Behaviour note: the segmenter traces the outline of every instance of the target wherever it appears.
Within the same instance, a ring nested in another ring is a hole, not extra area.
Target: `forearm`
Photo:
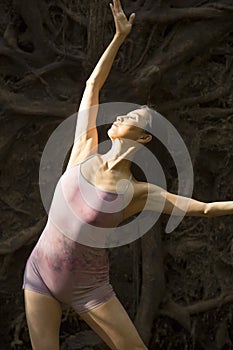
[[[160,202],[160,198],[164,198],[165,196],[165,201],[163,209],[163,213],[167,214],[178,215],[176,216],[184,215],[188,216],[211,217],[221,216],[228,215],[233,215],[233,201],[226,201],[205,203],[194,199],[176,195],[168,192],[154,185],[150,185],[152,194],[151,196],[152,200],[149,204],[151,208],[156,208]]]
[[[191,199],[190,204],[187,210],[186,215],[189,216],[195,216],[212,217],[228,215],[233,215],[233,201],[212,202],[208,203],[201,202]]]
[[[207,203],[205,212],[206,216],[211,217],[221,216],[226,215],[233,215],[233,201],[225,201],[221,202],[215,202]]]
[[[104,52],[93,71],[89,78],[87,82],[93,84],[100,90],[106,80],[108,76],[112,66],[117,53],[120,47],[124,41],[126,36],[125,35],[115,34],[112,40]]]

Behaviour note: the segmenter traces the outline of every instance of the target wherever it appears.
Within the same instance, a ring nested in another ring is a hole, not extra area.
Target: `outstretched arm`
[[[135,14],[131,14],[128,21],[123,11],[121,5],[120,0],[113,0],[113,4],[110,5],[114,20],[116,29],[115,35],[98,62],[92,73],[88,79],[86,85],[80,105],[77,120],[74,146],[73,146],[69,162],[68,167],[73,165],[79,162],[96,152],[98,145],[98,139],[96,127],[96,119],[98,111],[99,93],[108,76],[117,53],[120,47],[131,30]]]
[[[174,215],[179,216],[183,215],[190,216],[209,217],[213,217],[227,215],[233,215],[233,201],[227,201],[206,203],[190,198],[185,197],[170,193],[160,187],[155,185],[150,184],[148,185],[149,195],[148,200],[145,209],[149,210],[160,211],[166,214],[171,214],[175,208]]]

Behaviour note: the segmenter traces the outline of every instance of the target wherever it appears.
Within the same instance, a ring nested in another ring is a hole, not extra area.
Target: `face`
[[[124,138],[128,139],[135,140],[135,141],[141,138],[143,134],[143,129],[145,128],[146,122],[146,110],[142,109],[137,109],[130,112],[126,115],[118,116],[116,120],[108,131],[108,134],[111,139],[120,138]]]

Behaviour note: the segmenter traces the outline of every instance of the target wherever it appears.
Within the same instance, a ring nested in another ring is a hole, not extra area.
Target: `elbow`
[[[90,77],[87,81],[86,79],[86,86],[94,86],[96,84],[96,80],[94,79],[90,79]]]
[[[89,78],[86,82],[86,88],[97,89],[95,90],[100,90],[100,84],[99,84],[97,79],[93,78]]]
[[[211,208],[211,203],[205,203],[203,214],[204,217],[206,217],[210,218],[214,216],[212,211]]]

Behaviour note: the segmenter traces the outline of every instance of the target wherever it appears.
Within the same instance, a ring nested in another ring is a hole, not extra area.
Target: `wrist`
[[[114,38],[112,38],[120,42],[121,43],[123,43],[127,36],[126,34],[119,33],[115,33]]]

